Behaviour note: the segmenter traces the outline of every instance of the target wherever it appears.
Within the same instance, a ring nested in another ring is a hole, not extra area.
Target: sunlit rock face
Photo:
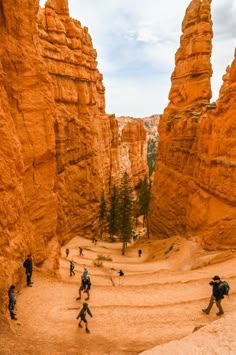
[[[43,265],[53,272],[58,268],[59,245],[79,232],[85,233],[90,226],[90,233],[95,227],[96,209],[99,202],[101,189],[108,191],[112,180],[116,178],[119,167],[115,162],[118,158],[118,126],[114,115],[106,115],[105,110],[104,88],[102,82],[102,76],[97,69],[96,55],[87,28],[82,28],[78,21],[70,19],[67,1],[48,1],[44,9],[40,9],[37,1],[24,0],[3,2],[0,8],[0,113],[1,117],[0,178],[0,226],[1,238],[0,259],[1,267],[0,278],[2,287],[23,278],[24,272],[21,264],[27,253],[32,252],[35,265]]]
[[[98,209],[101,191],[107,196],[113,184],[119,184],[121,176],[121,144],[127,143],[129,148],[131,172],[134,183],[144,175],[145,165],[142,161],[137,163],[133,157],[140,159],[145,156],[144,133],[139,126],[127,133],[124,141],[120,141],[118,131],[118,123],[114,115],[108,115],[105,111],[105,89],[102,82],[103,78],[97,68],[97,55],[87,28],[81,26],[80,22],[69,18],[68,0],[48,0],[44,9],[39,8],[38,0],[26,0],[16,1],[10,0],[0,4],[0,111],[1,120],[0,131],[1,136],[0,159],[0,298],[11,283],[23,282],[24,278],[23,261],[28,253],[32,253],[35,266],[42,266],[54,274],[57,269],[61,244],[78,234],[89,237],[96,233]]]
[[[203,1],[193,0],[186,11],[182,26],[183,32],[175,59],[176,63],[172,78],[172,84],[169,96],[170,101],[161,118],[159,126],[159,139],[156,168],[152,194],[150,223],[153,236],[163,238],[179,233],[189,235],[198,235],[204,247],[209,249],[233,247],[236,243],[235,231],[236,217],[235,204],[236,200],[235,155],[236,147],[235,130],[236,88],[235,81],[236,65],[234,60],[231,66],[227,68],[220,94],[219,99],[216,103],[210,104],[211,93],[210,80],[212,72],[210,61],[211,51],[212,27],[210,6],[211,1],[207,0]]]
[[[33,252],[35,264],[41,264],[47,257],[53,271],[57,268],[57,258],[55,258],[59,251],[58,238],[56,234],[57,216],[57,195],[55,191],[56,175],[56,157],[54,128],[56,113],[52,82],[46,67],[39,54],[39,47],[37,31],[36,15],[38,11],[38,1],[23,1],[1,1],[0,12],[0,112],[1,117],[0,176],[0,260],[1,268],[0,275],[1,285],[9,285],[10,282],[18,280],[23,273],[22,262],[27,253]]]

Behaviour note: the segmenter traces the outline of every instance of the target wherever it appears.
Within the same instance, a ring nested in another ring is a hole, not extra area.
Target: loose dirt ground
[[[77,236],[61,249],[60,270],[60,277],[56,278],[51,277],[40,271],[35,271],[33,275],[33,287],[23,288],[17,299],[17,322],[11,321],[14,334],[6,333],[3,328],[0,344],[0,354],[14,354],[18,355],[29,354],[45,355],[49,354],[108,355],[133,355],[154,347],[192,334],[193,330],[204,327],[217,319],[215,307],[209,317],[202,313],[201,308],[206,307],[212,288],[207,284],[215,274],[219,274],[230,282],[232,290],[236,288],[235,256],[233,251],[221,252],[210,252],[202,251],[196,244],[194,240],[186,241],[178,237],[163,241],[152,241],[145,239],[141,239],[134,244],[129,246],[125,256],[121,256],[121,244],[98,241],[96,246],[89,240]],[[76,301],[80,279],[84,265],[88,268],[92,283],[91,296],[88,302],[94,318],[87,317],[91,334],[86,334],[84,329],[78,328],[76,317],[84,301],[84,294],[81,301]],[[235,309],[236,299],[233,291],[230,298],[225,299],[223,303],[225,311],[224,317]],[[109,256],[113,261],[103,261],[103,267],[96,267],[93,263],[98,255]],[[69,277],[69,262],[72,258],[75,263],[75,276]],[[84,256],[79,256],[79,246],[84,247]],[[67,260],[65,254],[66,246],[71,250]],[[119,278],[118,272],[121,268],[126,276]],[[138,257],[138,248],[143,250],[143,257]]]

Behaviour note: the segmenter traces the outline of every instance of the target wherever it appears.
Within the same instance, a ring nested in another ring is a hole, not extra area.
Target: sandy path
[[[74,259],[76,267],[76,277],[69,277],[69,262],[65,257],[65,247],[62,248],[62,256],[60,262],[60,270],[61,280],[57,280],[44,275],[39,272],[34,272],[34,284],[32,288],[24,288],[18,297],[17,308],[17,314],[21,325],[14,324],[16,336],[8,339],[4,337],[0,354],[56,354],[133,355],[174,339],[179,339],[191,333],[195,327],[206,325],[217,319],[215,308],[209,317],[202,314],[201,308],[205,307],[211,290],[208,283],[212,275],[220,273],[229,279],[233,289],[236,289],[235,264],[235,258],[221,263],[219,273],[219,265],[211,265],[195,270],[182,270],[175,267],[178,260],[183,259],[183,252],[179,251],[179,258],[176,252],[172,258],[166,258],[156,261],[150,261],[154,248],[150,249],[150,243],[139,241],[139,244],[130,247],[126,256],[120,256],[120,244],[99,242],[96,246],[87,240],[77,237],[68,244],[70,251],[69,259]],[[86,334],[84,330],[77,327],[78,321],[75,319],[84,300],[76,301],[81,273],[85,264],[88,268],[92,283],[91,296],[89,305],[94,317],[88,318],[91,334]],[[112,258],[111,262],[104,262],[104,268],[92,266],[97,254],[108,255]],[[236,303],[235,295],[233,294],[223,302],[226,313],[235,309]],[[139,259],[136,251],[141,245],[145,255]],[[120,268],[125,271],[125,276],[119,280],[117,273]],[[84,257],[79,256],[78,246],[84,246]],[[110,275],[115,282],[116,286],[111,286]],[[186,252],[186,246],[181,250]]]

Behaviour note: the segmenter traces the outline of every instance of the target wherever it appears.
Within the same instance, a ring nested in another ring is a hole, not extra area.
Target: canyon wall
[[[1,119],[0,132],[1,136],[0,161],[0,299],[11,283],[23,282],[25,276],[22,264],[26,255],[32,252],[35,265],[43,267],[56,273],[61,244],[78,234],[89,237],[96,232],[98,208],[101,190],[108,196],[112,184],[120,182],[121,144],[118,134],[118,123],[114,115],[108,115],[105,111],[105,89],[102,82],[103,78],[97,68],[97,54],[87,28],[81,26],[80,21],[69,18],[68,0],[48,0],[44,9],[40,9],[38,0],[16,0],[0,1],[0,113]],[[140,157],[145,158],[141,148],[144,140],[142,129],[138,127],[135,132],[131,129],[133,155],[141,153]],[[144,176],[145,165],[142,161],[135,164],[129,162],[133,181]],[[135,148],[135,133],[138,133],[137,143],[140,148]]]
[[[131,184],[134,188],[138,184],[139,180],[143,178],[146,174],[148,177],[147,152],[147,134],[142,121],[138,121],[134,123],[129,123],[123,128],[121,133],[119,149],[120,165],[120,179],[126,171],[130,177]]]
[[[150,226],[153,237],[164,238],[177,234],[198,237],[203,246],[208,249],[222,249],[236,246],[235,228],[236,224],[236,188],[236,162],[235,158],[236,146],[235,130],[236,90],[236,63],[235,59],[224,75],[219,97],[216,103],[210,103],[211,95],[210,79],[212,74],[211,61],[212,39],[211,0],[193,0],[187,9],[182,25],[183,33],[180,40],[180,45],[175,58],[175,69],[171,77],[172,83],[169,95],[169,103],[161,117],[159,125],[159,141],[155,174],[152,193],[150,220]]]

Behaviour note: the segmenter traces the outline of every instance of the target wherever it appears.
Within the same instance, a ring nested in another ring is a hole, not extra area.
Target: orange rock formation
[[[159,126],[159,141],[155,176],[153,185],[150,222],[152,234],[164,238],[178,233],[199,236],[204,247],[210,249],[222,249],[236,246],[235,228],[236,224],[236,192],[235,185],[236,163],[235,156],[236,150],[235,127],[234,119],[236,107],[236,58],[223,77],[224,82],[220,92],[219,100],[212,104],[208,103],[211,97],[210,79],[212,72],[210,61],[211,51],[212,27],[210,6],[211,0],[193,0],[186,11],[182,27],[183,32],[176,56],[176,66],[172,76],[172,84],[169,96],[170,101],[161,118]]]
[[[19,275],[23,276],[22,262],[26,254],[32,252],[35,265],[43,265],[52,271],[58,268],[59,245],[77,234],[92,233],[96,228],[97,208],[102,188],[107,193],[113,183],[120,180],[120,151],[118,135],[118,124],[114,115],[105,114],[105,91],[102,81],[102,77],[97,68],[97,55],[87,28],[82,28],[80,22],[69,18],[68,0],[48,0],[44,9],[39,9],[38,0],[30,0],[14,1],[1,2],[0,13],[0,108],[1,121],[0,132],[1,136],[0,157],[0,265],[0,287],[8,287],[10,283],[18,281]],[[135,179],[143,176],[145,163],[141,163],[140,170],[135,164],[130,163],[134,170]]]

